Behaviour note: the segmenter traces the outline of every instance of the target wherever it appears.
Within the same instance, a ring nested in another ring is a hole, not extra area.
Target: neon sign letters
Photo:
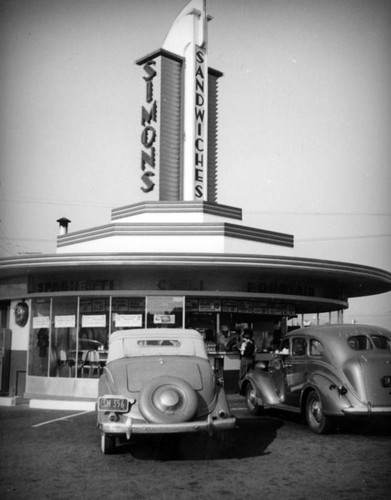
[[[197,47],[195,60],[196,64],[195,69],[195,119],[194,152],[194,194],[195,198],[202,199],[204,196],[204,169],[206,162],[206,121],[205,117],[206,101],[206,84],[205,75],[206,71],[205,64],[205,52],[199,47]]]
[[[143,78],[146,83],[146,102],[150,105],[149,109],[142,105],[141,124],[144,127],[141,136],[141,142],[144,148],[142,151],[141,165],[141,169],[143,173],[141,179],[144,185],[141,188],[143,192],[148,193],[154,189],[155,184],[152,178],[155,176],[155,157],[156,153],[154,144],[157,137],[156,127],[157,121],[157,105],[156,100],[153,99],[153,80],[157,73],[155,68],[153,66],[157,63],[154,61],[150,61],[145,64],[143,68],[146,74]]]

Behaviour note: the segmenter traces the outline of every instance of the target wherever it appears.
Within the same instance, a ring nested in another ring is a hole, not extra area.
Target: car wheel
[[[102,434],[101,437],[101,450],[103,454],[112,454],[114,453],[116,448],[115,443],[115,438],[106,434]]]
[[[259,406],[256,400],[256,392],[255,388],[253,384],[249,383],[246,388],[246,403],[247,411],[252,415],[256,416],[261,414],[263,407]]]
[[[317,434],[324,434],[328,432],[331,427],[331,423],[329,418],[323,413],[322,408],[321,401],[318,395],[315,391],[311,391],[308,395],[306,402],[306,418],[307,424],[311,431]]]
[[[176,423],[188,421],[195,415],[198,407],[198,398],[196,393],[189,383],[177,377],[160,377],[150,381],[140,392],[139,401],[139,408],[141,413],[146,420],[151,423]]]

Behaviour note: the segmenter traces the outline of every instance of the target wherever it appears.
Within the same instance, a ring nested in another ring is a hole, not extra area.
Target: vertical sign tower
[[[206,0],[191,0],[175,20],[160,50],[136,62],[143,67],[146,92],[141,112],[142,131],[141,136],[141,188],[148,200],[165,201],[200,201],[217,202],[217,80],[223,74],[208,67],[207,52],[207,24],[210,19],[206,13]]]

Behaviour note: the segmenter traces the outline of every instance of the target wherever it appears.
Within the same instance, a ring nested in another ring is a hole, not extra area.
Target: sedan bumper
[[[365,417],[378,416],[384,416],[391,415],[391,406],[378,407],[374,407],[369,405],[366,407],[359,408],[355,407],[351,407],[343,409],[343,413],[347,416],[361,416]]]
[[[207,420],[168,424],[147,423],[134,420],[130,417],[127,417],[125,422],[105,422],[99,423],[99,428],[106,434],[126,434],[128,440],[132,434],[158,434],[185,433],[208,432],[212,435],[215,430],[226,430],[234,428],[236,421],[235,417],[230,417],[223,419],[213,419],[212,417],[208,416]]]

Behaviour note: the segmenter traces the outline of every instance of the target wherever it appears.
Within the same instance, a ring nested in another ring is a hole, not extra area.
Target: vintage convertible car
[[[196,330],[161,328],[156,329],[137,329],[117,331],[110,336],[107,363],[99,380],[99,395],[97,405],[97,424],[101,431],[101,448],[103,453],[114,453],[117,437],[129,439],[134,434],[149,434],[207,432],[229,429],[235,427],[235,418],[231,415],[222,383],[216,377],[207,355],[202,337]]]
[[[266,407],[274,407],[302,413],[306,418],[308,426],[314,433],[321,434],[328,432],[332,426],[334,417],[356,417],[391,416],[391,332],[382,328],[357,324],[310,327],[292,331],[285,336],[279,349],[268,364],[258,361],[240,384],[240,393],[246,397],[247,410],[252,414],[257,415]]]

